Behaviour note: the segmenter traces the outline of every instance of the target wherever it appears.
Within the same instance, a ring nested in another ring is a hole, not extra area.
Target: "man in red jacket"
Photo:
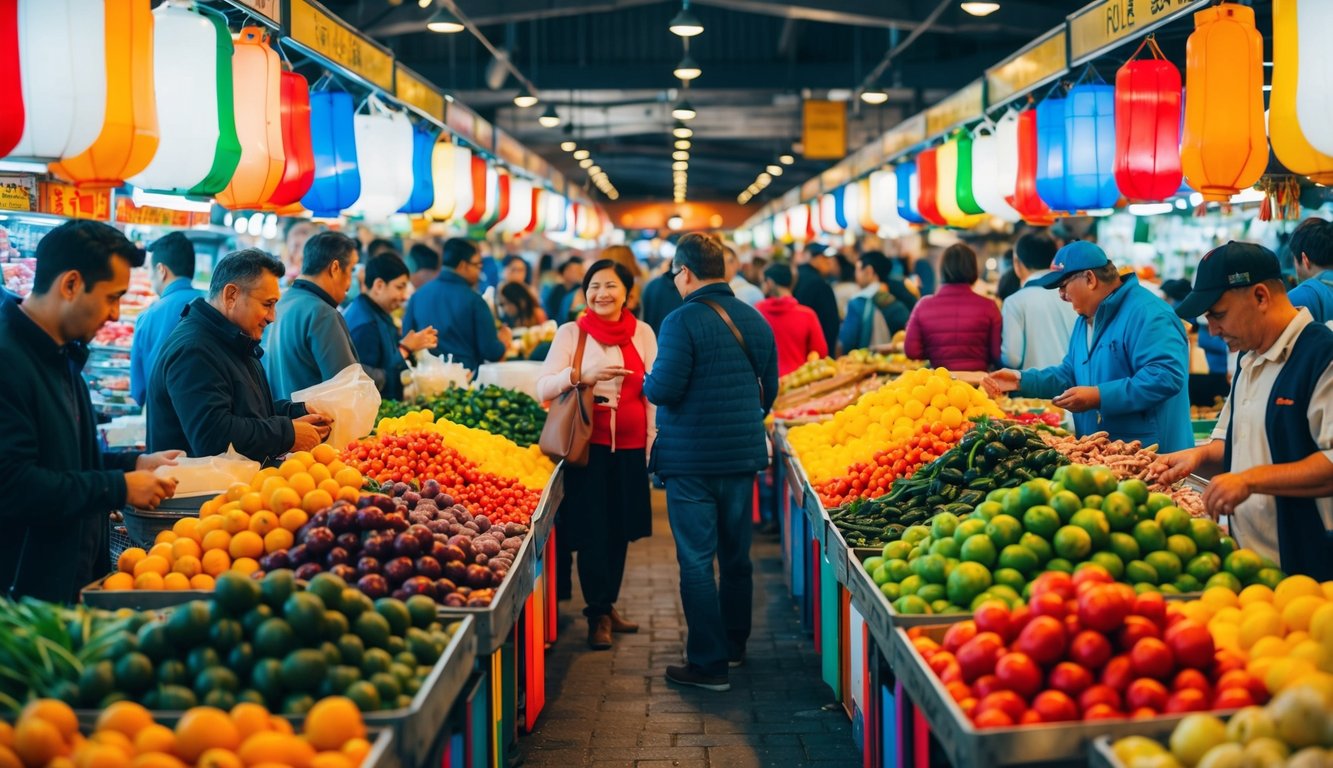
[[[757,304],[756,308],[772,328],[777,346],[779,375],[784,376],[796,369],[806,362],[810,353],[815,352],[820,357],[828,356],[828,348],[818,317],[813,310],[797,302],[792,293],[793,273],[790,267],[784,264],[774,264],[764,270],[764,293],[766,298]]]

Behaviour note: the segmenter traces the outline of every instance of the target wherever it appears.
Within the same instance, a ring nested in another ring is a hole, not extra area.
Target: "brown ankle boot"
[[[613,606],[610,614],[611,628],[612,632],[619,633],[637,633],[639,630],[639,625],[623,618]]]
[[[612,617],[603,615],[595,618],[589,618],[588,643],[589,647],[594,650],[606,650],[612,648]]]

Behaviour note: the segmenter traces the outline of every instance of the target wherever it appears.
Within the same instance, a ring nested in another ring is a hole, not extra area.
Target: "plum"
[[[355,531],[348,531],[337,536],[335,540],[335,546],[344,548],[350,553],[354,554],[360,551],[362,540],[361,535]]]
[[[431,479],[424,484],[420,493],[423,499],[435,499],[440,493],[440,487],[438,481]]]
[[[379,573],[382,567],[379,559],[367,556],[359,559],[356,565],[357,574],[363,575]]]
[[[443,570],[439,562],[435,558],[428,556],[422,556],[417,559],[415,563],[415,570],[418,575],[432,579],[437,579],[441,577]]]
[[[369,506],[358,510],[356,517],[357,526],[363,530],[379,530],[385,527],[385,512],[377,506]]]
[[[290,568],[292,564],[287,550],[278,550],[265,555],[259,560],[261,570],[265,572]]]
[[[379,533],[366,539],[363,543],[363,554],[380,559],[387,559],[393,555],[393,545],[394,537],[390,534]]]
[[[417,537],[406,532],[396,537],[394,541],[394,550],[396,554],[406,557],[415,557],[419,555],[421,551],[421,544]]]
[[[357,578],[359,574],[355,567],[348,564],[338,564],[333,566],[329,570],[330,573],[341,578],[349,583]]]
[[[405,533],[412,536],[416,537],[421,547],[426,549],[433,541],[433,533],[425,524],[411,525]]]
[[[472,552],[472,538],[464,534],[457,534],[449,539],[448,544],[455,546],[462,550],[466,559]]]
[[[437,536],[432,542],[427,554],[438,561],[442,562],[447,558],[444,556],[447,552],[447,546],[441,538]]]
[[[466,601],[465,597],[456,591],[455,592],[449,593],[443,596],[443,602],[446,606],[453,607],[466,607]]]
[[[385,513],[386,515],[395,512],[397,506],[394,499],[388,496],[381,496],[383,495],[375,497],[375,505]]]
[[[329,510],[327,525],[332,532],[339,534],[354,530],[355,525],[356,513],[354,509],[346,506],[335,506]]]
[[[357,506],[358,509],[362,509],[370,507],[375,504],[376,496],[369,494],[361,494],[358,499]]]
[[[323,571],[322,566],[316,562],[306,562],[295,569],[295,577],[300,580],[309,580]]]
[[[473,591],[471,587],[464,585],[456,587],[456,592],[460,594],[464,597],[468,597]]]
[[[382,570],[385,577],[393,584],[399,584],[414,574],[414,563],[409,557],[399,557],[385,563]]]
[[[467,564],[460,559],[447,561],[442,564],[444,577],[458,584],[463,584],[467,583]]]
[[[379,574],[368,574],[361,577],[356,583],[358,589],[363,593],[372,599],[376,599],[387,596],[389,592],[389,586],[385,577]]]
[[[326,527],[316,527],[309,531],[303,541],[308,551],[314,556],[319,557],[324,555],[333,548],[336,536],[333,531]]]
[[[411,595],[404,589],[400,587],[394,590],[390,595],[393,599],[401,601],[406,601]]]
[[[298,544],[288,549],[288,554],[289,564],[294,567],[303,564],[309,560],[311,556],[304,544]]]
[[[454,582],[446,578],[440,578],[436,580],[436,590],[438,596],[445,596],[455,591],[456,587]]]
[[[450,494],[442,492],[436,496],[436,503],[442,508],[450,507],[454,506],[455,502],[453,498]]]
[[[466,567],[466,581],[469,586],[475,589],[486,588],[492,586],[493,574],[489,569],[482,565],[473,564]]]
[[[401,588],[411,596],[420,594],[435,599],[436,595],[435,582],[431,579],[421,576],[413,576],[404,581]]]
[[[437,554],[432,546],[432,554],[443,562],[456,561],[465,561],[467,558],[467,553],[460,547],[451,543],[445,543],[441,551]]]
[[[476,596],[470,597],[466,604],[466,607],[473,607],[484,608],[489,606],[492,601],[492,596],[486,595],[488,596]]]
[[[401,514],[395,512],[386,514],[385,519],[386,527],[396,533],[406,531],[409,526],[407,519]]]
[[[328,517],[328,510],[322,510],[315,513],[309,518],[309,522],[314,527],[323,527],[327,525]]]

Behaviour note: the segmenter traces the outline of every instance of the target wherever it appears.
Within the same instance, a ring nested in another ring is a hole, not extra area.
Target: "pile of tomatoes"
[[[351,443],[343,453],[342,460],[350,466],[356,467],[363,475],[381,484],[400,482],[419,485],[432,479],[438,482],[443,491],[470,508],[480,508],[494,522],[513,522],[528,525],[541,496],[540,489],[530,489],[514,478],[501,477],[481,470],[452,447],[445,444],[441,435],[434,432],[421,431],[373,437]]]
[[[844,476],[824,483],[816,490],[826,508],[833,508],[858,498],[874,498],[886,494],[895,480],[912,476],[918,469],[930,463],[956,445],[966,431],[964,427],[950,428],[938,422],[921,427],[914,436],[903,442],[894,444],[876,453],[869,462],[859,462],[852,465]]]

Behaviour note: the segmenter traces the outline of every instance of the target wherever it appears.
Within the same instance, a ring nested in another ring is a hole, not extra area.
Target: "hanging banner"
[[[111,211],[111,191],[107,189],[81,191],[72,185],[59,182],[41,182],[39,186],[40,192],[40,212],[72,218],[92,219],[109,222]]]
[[[943,134],[964,123],[980,119],[984,111],[984,80],[978,79],[954,94],[925,110],[926,133],[930,136]]]
[[[512,168],[525,168],[527,150],[519,141],[509,134],[500,130],[495,130],[495,155]]]
[[[445,123],[446,102],[443,93],[427,81],[399,63],[395,63],[395,84],[394,93],[398,100],[411,107],[427,118],[441,125]]]
[[[803,154],[806,159],[841,159],[847,154],[847,106],[845,102],[818,100],[806,100],[803,104]]]
[[[1068,68],[1066,27],[1061,25],[1035,40],[999,64],[986,70],[987,104],[993,106],[1026,93],[1064,74]],[[1146,0],[1134,0],[1140,4]]]
[[[291,38],[297,43],[386,91],[392,91],[394,84],[394,61],[391,53],[362,35],[345,22],[312,0],[290,0]]]
[[[918,114],[905,120],[889,131],[881,139],[883,156],[885,161],[891,161],[912,147],[923,142],[926,137],[926,123],[924,114]]]
[[[198,212],[182,211],[150,206],[136,205],[130,197],[125,195],[117,195],[115,203],[115,219],[116,223],[155,226],[178,227],[182,228],[208,224],[210,220],[210,212]]]
[[[38,186],[35,176],[27,174],[12,175],[8,174],[0,174],[0,210],[24,212],[32,212],[38,210]]]
[[[1131,37],[1138,37],[1186,13],[1209,4],[1212,0],[1099,0],[1068,16],[1070,65],[1077,65],[1106,53],[1108,49]]]
[[[241,6],[263,17],[272,23],[275,28],[282,28],[282,0],[228,0],[234,5]]]

